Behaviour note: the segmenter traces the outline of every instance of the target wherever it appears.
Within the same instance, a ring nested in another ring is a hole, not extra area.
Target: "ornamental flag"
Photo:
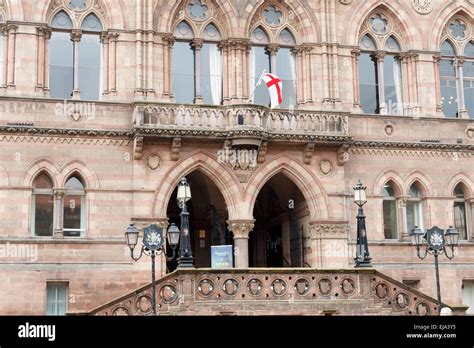
[[[271,100],[271,107],[272,109],[281,104],[282,104],[282,80],[277,76],[274,74],[267,73],[262,76],[262,78],[267,86]]]

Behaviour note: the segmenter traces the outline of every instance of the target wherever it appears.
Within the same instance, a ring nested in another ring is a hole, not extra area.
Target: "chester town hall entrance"
[[[0,315],[150,315],[152,310],[151,258],[145,255],[135,263],[123,235],[132,223],[139,234],[137,252],[146,229],[153,224],[169,233],[181,225],[183,205],[177,202],[179,182],[185,177],[192,195],[186,203],[189,220],[185,231],[195,268],[179,268],[170,243],[165,243],[166,251],[156,257],[156,302],[158,315],[435,315],[439,312],[433,257],[421,261],[410,239],[411,230],[455,227],[460,236],[453,260],[439,256],[441,300],[456,315],[474,313],[474,161],[474,22],[472,1],[286,0],[245,1],[216,0],[74,0],[0,1],[0,275]],[[354,188],[360,180],[366,188],[365,222],[372,267],[355,267],[358,207],[354,202]],[[283,104],[271,109],[266,84],[256,85],[263,71],[274,73],[282,80]],[[214,262],[219,250],[223,258],[218,268]]]

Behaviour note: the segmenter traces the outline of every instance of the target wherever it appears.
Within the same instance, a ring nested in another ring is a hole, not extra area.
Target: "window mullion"
[[[461,56],[455,59],[456,65],[456,78],[457,80],[458,98],[459,118],[463,118],[466,116],[465,103],[464,88],[464,84],[463,77],[464,79],[463,66],[464,60]]]
[[[76,29],[71,32],[71,39],[73,42],[73,78],[73,99],[80,99],[79,80],[79,43],[81,39],[82,35],[82,31]]]

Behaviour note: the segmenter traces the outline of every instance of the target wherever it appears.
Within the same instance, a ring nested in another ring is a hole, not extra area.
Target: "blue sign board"
[[[233,249],[232,245],[225,245],[221,246],[211,246],[211,260],[212,268],[218,269],[233,268]]]

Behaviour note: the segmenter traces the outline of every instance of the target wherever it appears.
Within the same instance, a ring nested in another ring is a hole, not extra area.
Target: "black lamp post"
[[[139,233],[137,228],[132,224],[130,224],[125,233],[127,243],[131,252],[131,257],[134,261],[138,261],[144,254],[150,256],[152,260],[152,314],[156,316],[156,294],[155,271],[155,256],[161,254],[164,250],[164,239],[163,235],[164,231],[163,229],[154,224],[144,229],[142,245],[139,257],[134,257],[134,250],[138,242],[138,237]],[[175,257],[175,250],[179,242],[180,232],[178,228],[175,224],[172,224],[168,229],[167,234],[168,242],[172,248],[173,252],[172,256],[170,258],[166,257],[168,261]]]
[[[371,267],[371,259],[369,255],[368,244],[366,230],[365,217],[363,209],[363,205],[367,202],[366,195],[366,189],[359,180],[358,184],[354,188],[354,200],[355,204],[359,207],[358,211],[357,220],[357,237],[356,256],[355,260],[356,264],[355,267]]]
[[[182,210],[180,214],[181,220],[181,241],[179,251],[178,268],[194,268],[194,259],[192,253],[191,241],[190,237],[189,224],[189,212],[187,211],[187,207],[186,202],[191,199],[191,193],[190,186],[186,178],[184,176],[178,185],[177,200],[179,206]]]
[[[437,296],[438,308],[438,314],[440,314],[442,308],[440,285],[438,256],[444,253],[449,260],[454,259],[454,248],[458,245],[459,233],[452,225],[445,231],[436,226],[432,227],[425,234],[420,227],[416,226],[410,232],[412,243],[416,248],[418,257],[422,260],[426,258],[428,254],[433,254],[435,261]],[[420,252],[421,246],[425,243],[425,250],[423,254]]]

